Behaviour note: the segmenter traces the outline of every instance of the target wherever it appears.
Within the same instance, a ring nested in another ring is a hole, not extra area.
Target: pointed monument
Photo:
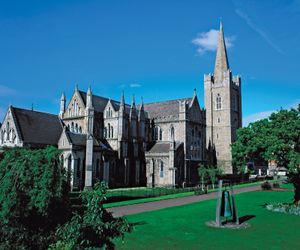
[[[227,55],[225,40],[222,26],[222,22],[220,22],[220,27],[219,31],[218,42],[216,58],[215,64],[214,75],[215,82],[222,82],[223,80],[224,72],[227,72],[229,69],[229,65]]]

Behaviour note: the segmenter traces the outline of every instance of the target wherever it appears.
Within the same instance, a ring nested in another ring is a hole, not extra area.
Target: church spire
[[[220,22],[220,27],[218,40],[218,44],[216,57],[214,74],[215,80],[215,82],[222,82],[223,78],[223,74],[229,69],[229,65],[228,61],[226,48],[223,30],[222,26],[222,22]]]

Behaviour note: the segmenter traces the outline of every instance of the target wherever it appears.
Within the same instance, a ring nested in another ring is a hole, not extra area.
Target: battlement
[[[241,85],[241,79],[240,75],[237,75],[232,77],[232,82],[235,86],[239,88]]]

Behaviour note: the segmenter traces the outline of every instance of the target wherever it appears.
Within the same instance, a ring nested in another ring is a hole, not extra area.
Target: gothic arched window
[[[162,160],[160,163],[160,177],[163,178],[164,176],[164,164]]]
[[[75,132],[78,133],[78,124],[76,122],[75,127]]]
[[[104,138],[108,137],[107,136],[107,127],[105,127],[104,130]]]
[[[112,137],[111,136],[111,127],[109,122],[108,124],[108,138]]]
[[[217,94],[216,101],[216,109],[218,110],[222,108],[222,100],[220,94]]]
[[[71,126],[71,132],[74,132],[74,123],[72,121]]]
[[[10,125],[8,121],[6,125],[6,130],[5,139],[8,140],[9,140],[9,137]]]
[[[159,132],[159,139],[161,142],[162,138],[162,132],[163,134],[162,129],[160,129]]]
[[[170,130],[171,134],[171,140],[175,140],[175,131],[173,126],[171,126],[171,132]]]
[[[113,126],[111,126],[111,137],[112,139],[114,135],[113,132]]]

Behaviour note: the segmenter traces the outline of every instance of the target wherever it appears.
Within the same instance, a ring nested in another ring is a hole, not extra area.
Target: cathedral
[[[204,76],[205,109],[200,107],[196,91],[188,98],[149,103],[141,101],[137,105],[133,96],[131,104],[126,104],[123,93],[119,101],[95,95],[90,88],[85,92],[80,90],[76,87],[72,96],[67,102],[65,95],[61,95],[59,115],[18,108],[10,105],[0,128],[0,147],[15,147],[42,148],[48,145],[56,146],[62,151],[61,158],[70,179],[72,190],[79,190],[92,187],[95,182],[99,180],[105,181],[111,187],[147,186],[152,187],[163,186],[167,187],[188,186],[195,185],[199,180],[197,169],[201,163],[207,164],[214,159],[223,169],[225,173],[232,174],[231,153],[230,144],[236,140],[236,130],[242,125],[241,88],[241,77],[232,75],[229,65],[222,26],[220,27],[214,73]]]

